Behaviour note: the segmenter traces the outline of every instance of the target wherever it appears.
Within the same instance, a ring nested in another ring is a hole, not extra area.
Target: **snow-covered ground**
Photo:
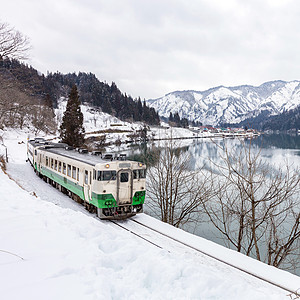
[[[291,299],[287,292],[207,257],[187,250],[163,239],[159,241],[163,249],[158,248],[107,221],[102,221],[89,214],[79,205],[37,177],[26,160],[26,133],[10,130],[3,133],[9,160],[7,172],[13,180],[0,171],[0,283],[0,291],[1,299],[10,300],[29,299],[57,300],[116,299],[271,299]],[[294,290],[300,287],[300,278],[287,272],[271,267],[201,238],[188,234],[143,214],[135,218],[170,233],[174,236],[244,268],[248,268]],[[5,147],[0,147],[0,153],[4,153]],[[148,239],[156,238],[149,233]]]
[[[134,134],[143,129],[144,123],[131,123],[122,121],[117,118],[92,107],[84,104],[80,106],[84,117],[84,126],[87,137],[103,135],[103,131],[106,131],[106,142],[115,142],[117,139],[124,143],[127,140],[129,140],[128,135]],[[211,136],[211,133],[198,133],[188,129],[183,128],[171,127],[167,123],[162,122],[161,126],[151,126],[147,132],[149,139],[191,138],[199,136]],[[55,110],[56,120],[59,126],[60,126],[67,103],[67,99],[61,98],[58,102],[58,108]],[[114,132],[108,132],[110,131],[116,131]]]

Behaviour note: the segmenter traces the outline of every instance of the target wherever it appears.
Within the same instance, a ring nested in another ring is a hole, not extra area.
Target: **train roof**
[[[49,148],[45,147],[45,151],[56,154],[66,157],[74,159],[88,164],[93,166],[99,163],[107,163],[107,160],[103,160],[101,157],[87,153],[79,153],[78,151],[74,150],[67,150],[64,148]]]
[[[76,149],[76,150],[64,143],[58,143],[48,142],[43,139],[39,138],[35,138],[37,139],[31,140],[28,142],[34,146],[34,147],[38,147],[43,150],[51,153],[56,154],[82,162],[93,166],[100,163],[106,164],[109,161],[116,161],[114,156],[111,154],[105,154],[104,157],[108,155],[109,159],[104,159],[100,156],[98,151],[95,151],[96,155],[88,152],[86,149]],[[125,156],[121,155],[120,154],[120,158],[121,156],[123,161]]]

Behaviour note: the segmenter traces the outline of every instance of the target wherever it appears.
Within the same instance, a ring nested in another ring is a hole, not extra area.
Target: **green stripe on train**
[[[112,194],[100,194],[92,193],[92,196],[91,203],[95,206],[99,208],[117,207],[117,203],[115,199]],[[143,204],[145,199],[145,191],[139,191],[135,193],[132,200],[132,205],[136,205]]]
[[[92,196],[91,203],[95,206],[99,208],[105,208],[112,207],[116,207],[117,205],[116,201],[112,194],[97,194],[93,192],[92,191]]]
[[[80,197],[80,198],[84,200],[84,192],[83,187],[78,184],[73,182],[62,176],[44,167],[40,167],[40,173],[45,176],[56,182]],[[92,195],[92,199],[90,199],[90,203],[99,208],[117,207],[116,201],[112,194],[97,194],[93,192]],[[132,205],[144,204],[145,196],[145,191],[137,191],[134,195],[132,201]]]
[[[135,193],[132,200],[132,205],[144,204],[145,198],[145,191],[139,191],[135,192]]]
[[[51,179],[67,189],[73,193],[77,195],[82,199],[84,200],[84,193],[83,188],[82,186],[67,179],[67,178],[55,173],[50,170],[46,168],[41,168],[40,171],[41,174]]]

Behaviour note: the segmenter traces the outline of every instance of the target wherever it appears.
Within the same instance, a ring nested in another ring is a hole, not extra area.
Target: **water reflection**
[[[208,169],[212,167],[211,161],[218,164],[222,162],[218,148],[226,145],[227,148],[238,153],[243,149],[244,145],[251,147],[251,152],[256,152],[260,151],[260,157],[267,163],[274,166],[270,170],[270,177],[278,169],[282,168],[287,163],[296,168],[300,166],[300,136],[274,135],[265,135],[254,139],[245,139],[241,140],[237,139],[201,139],[193,140],[175,141],[176,145],[180,151],[189,152],[191,156],[191,168],[198,169],[204,168]],[[201,222],[197,224],[186,224],[184,229],[199,236],[203,237],[226,246],[229,246],[216,229],[207,221],[203,215]],[[154,148],[159,149],[164,147],[164,141],[140,146],[139,148],[132,149],[128,152],[129,158],[143,161],[148,160],[148,166],[156,162],[151,157]],[[146,198],[145,211],[147,214],[147,200]],[[300,275],[300,270],[297,270],[296,274]]]
[[[264,146],[262,147],[264,148],[268,148],[289,149],[300,149],[300,136],[298,135],[278,134],[265,134],[260,136],[253,140],[253,143]]]
[[[243,143],[248,146],[251,146],[251,151],[254,152],[260,151],[260,157],[265,160],[266,163],[280,167],[287,163],[296,167],[300,166],[300,136],[274,135],[264,135],[259,137],[251,139],[204,139],[195,141],[189,146],[189,150],[193,156],[195,167],[200,169],[205,164],[205,160],[209,160],[218,161],[220,153],[218,150],[218,146],[223,147],[225,143],[229,150],[235,151],[239,153],[243,147]]]

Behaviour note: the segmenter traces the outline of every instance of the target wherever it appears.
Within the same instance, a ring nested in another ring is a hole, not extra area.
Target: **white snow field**
[[[262,299],[291,299],[288,292],[260,280],[203,255],[186,249],[162,238],[157,241],[164,249],[160,249],[107,221],[101,221],[85,211],[82,207],[37,177],[26,160],[26,133],[10,130],[3,133],[4,143],[8,150],[8,162],[7,171],[12,180],[0,170],[0,298],[4,300],[61,300],[112,299]],[[271,267],[206,240],[170,226],[143,214],[134,218],[170,234],[203,250],[270,279],[295,290],[300,287],[300,278],[287,272]],[[147,238],[155,239],[154,233],[149,232]],[[0,147],[0,154],[5,152],[5,147]]]
[[[128,139],[128,135],[135,133],[143,128],[144,124],[142,123],[131,123],[123,121],[119,119],[83,103],[80,107],[84,117],[84,126],[86,134],[86,137],[101,135],[103,135],[103,131],[106,131],[106,142],[114,142],[118,139],[124,143]],[[161,139],[178,138],[192,138],[197,136],[197,134],[189,129],[172,127],[162,121],[162,126],[151,126],[147,133],[149,138]],[[58,101],[58,108],[55,110],[56,120],[59,126],[60,126],[67,103],[67,99],[61,97]],[[200,135],[203,136],[208,135],[205,133]],[[109,130],[115,131],[117,132],[109,132]]]

